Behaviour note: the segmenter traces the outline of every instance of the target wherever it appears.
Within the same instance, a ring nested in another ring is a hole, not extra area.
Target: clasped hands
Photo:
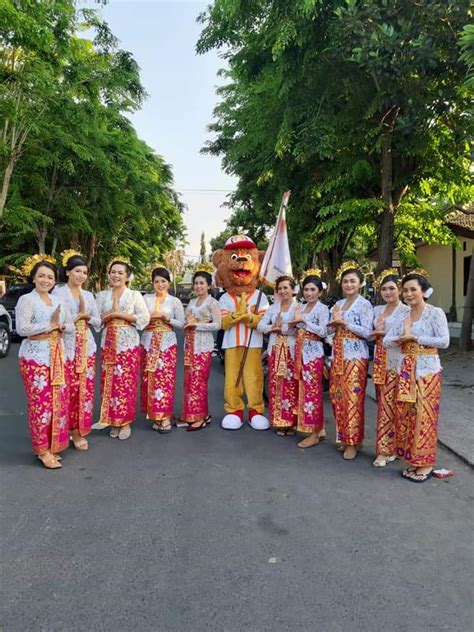
[[[344,319],[340,308],[337,304],[333,307],[332,314],[332,319],[328,326],[333,327],[346,327],[347,323]]]
[[[51,317],[50,324],[50,331],[52,332],[56,330],[60,331],[64,331],[65,327],[65,325],[64,324],[60,324],[59,320],[60,318],[61,307],[59,304],[54,311]]]
[[[85,320],[87,322],[91,319],[91,315],[87,313],[84,300],[82,294],[80,294],[79,297],[79,311],[75,319],[74,318],[74,322],[77,322],[81,320]]]
[[[400,345],[406,342],[417,341],[416,336],[413,335],[412,328],[412,324],[410,316],[405,319],[404,324],[403,333],[395,342]]]
[[[236,311],[231,314],[233,324],[239,323],[250,324],[252,323],[255,315],[255,308],[253,305],[250,309],[250,312],[247,312],[247,307],[246,298],[247,296],[245,292],[243,292],[240,298],[238,306]]]

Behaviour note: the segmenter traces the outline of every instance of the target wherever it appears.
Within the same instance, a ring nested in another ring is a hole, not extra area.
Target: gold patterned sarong
[[[388,358],[388,351],[383,345],[383,341],[381,336],[377,338],[375,344],[373,366],[373,381],[374,385],[382,385],[386,383],[387,376]]]
[[[404,342],[401,346],[401,351],[403,355],[398,384],[397,400],[407,402],[416,402],[417,398],[416,379],[416,360],[417,356],[426,355],[437,355],[438,351],[435,347],[430,347],[421,345],[414,341]]]
[[[342,376],[344,373],[344,349],[343,344],[344,340],[362,340],[364,339],[344,327],[339,326],[336,330],[333,342],[333,358],[331,370],[336,375]]]

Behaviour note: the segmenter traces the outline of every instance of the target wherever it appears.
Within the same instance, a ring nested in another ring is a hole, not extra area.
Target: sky
[[[199,257],[201,231],[205,233],[208,255],[210,251],[209,240],[223,229],[225,220],[230,214],[230,209],[220,207],[229,191],[235,188],[236,180],[222,172],[219,158],[200,154],[200,149],[211,136],[205,127],[213,121],[212,111],[218,101],[214,90],[221,80],[217,76],[217,71],[225,65],[215,50],[203,55],[196,55],[195,48],[201,29],[195,18],[210,2],[143,0],[110,0],[104,7],[94,4],[119,40],[121,49],[130,51],[140,67],[141,80],[149,96],[141,110],[130,117],[140,137],[172,166],[175,190],[182,193],[181,198],[188,208],[184,216],[187,232],[186,255]]]

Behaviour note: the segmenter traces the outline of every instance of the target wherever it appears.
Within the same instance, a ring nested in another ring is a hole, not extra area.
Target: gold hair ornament
[[[130,259],[127,257],[118,255],[111,258],[107,265],[107,270],[109,271],[112,264],[116,263],[120,263],[128,265],[130,268],[132,265]]]
[[[397,277],[398,279],[400,276],[398,271],[394,268],[388,268],[384,270],[377,276],[377,277],[374,282],[374,286],[378,292],[381,288],[383,284],[384,279],[388,276],[393,275]],[[397,285],[399,285],[399,281],[397,281]]]
[[[159,261],[152,263],[149,267],[149,273],[152,274],[154,270],[159,268],[167,270],[169,273],[169,270],[165,263],[161,261]]]
[[[404,277],[408,275],[409,274],[415,274],[424,278],[427,280],[429,279],[429,275],[427,271],[425,269],[421,268],[415,268],[404,275]]]
[[[204,272],[210,274],[212,277],[212,275],[214,271],[215,270],[213,265],[212,264],[208,262],[209,263],[203,262],[205,263],[200,263],[195,266],[193,270],[193,274],[195,274],[199,272]]]
[[[322,271],[318,268],[310,268],[303,273],[300,279],[299,283],[302,284],[307,277],[311,276],[315,276],[321,279],[322,275]]]
[[[347,261],[341,265],[337,271],[336,275],[336,279],[338,283],[341,283],[342,277],[342,276],[347,270],[351,270],[353,269],[361,272],[360,267],[355,261]]]
[[[84,255],[78,251],[77,251],[73,249],[69,249],[62,251],[60,255],[62,258],[62,265],[64,268],[67,264],[70,258],[74,256],[78,256],[84,259]]]
[[[33,269],[35,265],[41,262],[47,262],[55,265],[55,260],[52,256],[43,254],[37,254],[31,256],[27,258],[22,267],[23,276],[28,277]]]

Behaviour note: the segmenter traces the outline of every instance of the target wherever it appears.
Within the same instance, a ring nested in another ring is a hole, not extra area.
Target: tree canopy
[[[458,37],[470,18],[469,0],[295,0],[290,3],[283,0],[217,0],[198,18],[204,27],[196,49],[201,53],[217,47],[227,61],[226,84],[218,90],[220,99],[210,130],[214,135],[203,150],[221,157],[224,170],[238,177],[238,187],[230,202],[235,208],[230,225],[249,229],[258,240],[264,237],[275,218],[282,191],[292,189],[288,221],[293,258],[299,269],[318,260],[331,274],[348,252],[364,254],[376,250],[379,269],[391,265],[395,246],[404,262],[413,263],[415,238],[447,244],[455,239],[443,222],[444,213],[454,202],[463,203],[472,197],[469,142],[473,132],[467,71],[469,50],[467,41],[461,49]]]
[[[3,178],[0,205],[2,239],[1,262],[17,264],[29,253],[36,251],[54,254],[64,248],[75,247],[88,256],[95,279],[103,277],[107,261],[114,255],[129,256],[138,270],[173,246],[183,237],[182,205],[175,190],[170,166],[138,137],[127,115],[139,108],[147,96],[140,79],[138,66],[129,52],[122,50],[108,26],[95,11],[88,9],[79,10],[73,0],[52,0],[46,3],[0,0],[0,172]],[[81,36],[86,30],[90,37]]]

